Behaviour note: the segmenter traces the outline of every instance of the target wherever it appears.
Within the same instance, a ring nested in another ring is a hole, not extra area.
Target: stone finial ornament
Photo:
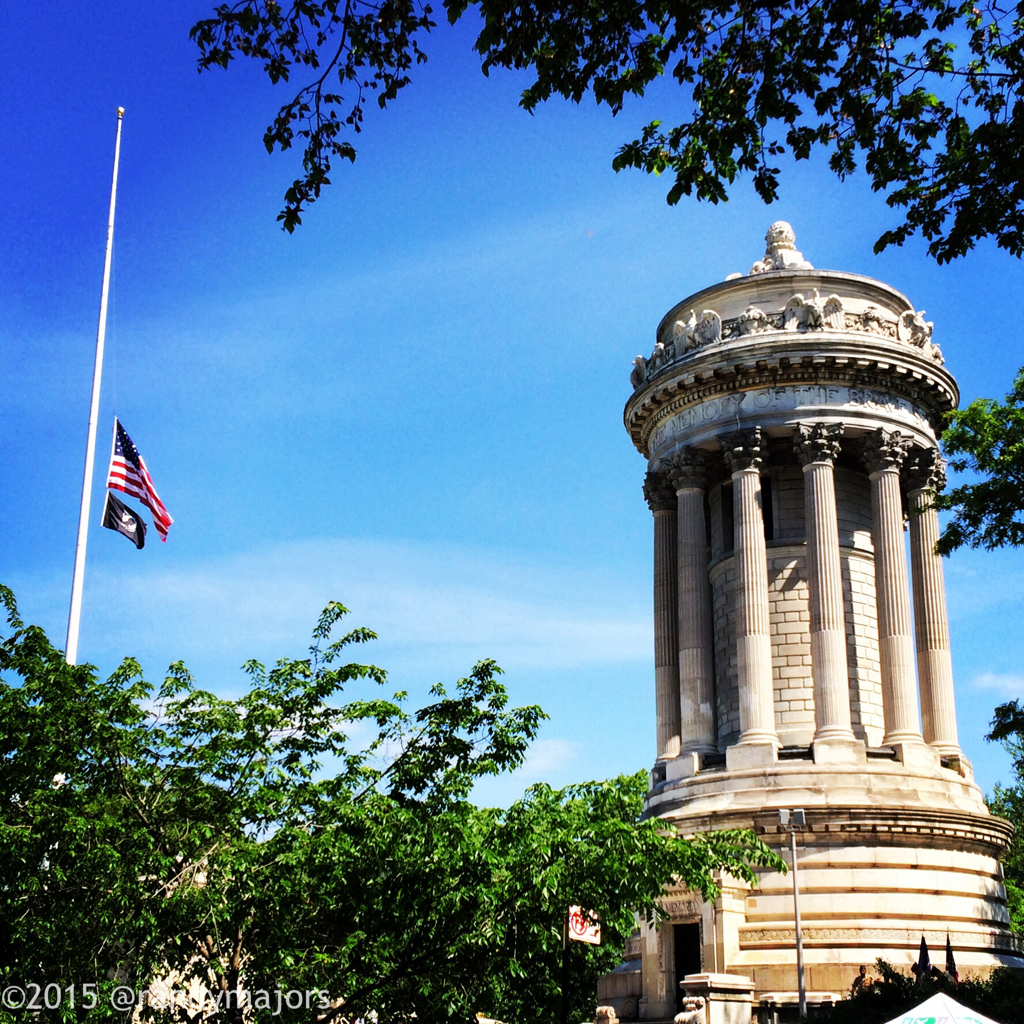
[[[749,275],[781,270],[813,269],[812,264],[805,260],[802,253],[795,248],[795,234],[791,226],[786,221],[779,221],[772,224],[765,237],[766,243],[766,252],[764,258],[754,263],[750,270]]]
[[[610,1006],[597,1006],[595,1016],[595,1024],[619,1024],[619,1020],[616,1015],[614,1007]]]

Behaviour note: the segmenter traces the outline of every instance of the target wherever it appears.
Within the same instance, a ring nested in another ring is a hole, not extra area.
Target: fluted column
[[[900,490],[900,470],[911,440],[897,431],[878,430],[868,438],[865,448],[865,461],[870,475],[878,624],[886,744],[923,743],[918,723],[914,676],[914,663],[911,633],[911,615]]]
[[[649,471],[646,476],[643,491],[654,518],[654,606],[657,760],[664,761],[677,757],[680,751],[680,719],[678,641],[677,564],[677,519],[675,490],[662,471]]]
[[[812,670],[815,707],[815,754],[818,758],[820,744],[835,741],[856,742],[852,729],[849,686],[849,674],[833,463],[839,452],[843,425],[818,423],[812,426],[799,425],[796,449],[804,472]]]
[[[732,472],[734,512],[734,556],[737,567],[736,594],[736,640],[737,644],[740,733],[738,744],[727,751],[727,763],[730,768],[766,760],[773,761],[778,742],[775,730],[766,547],[764,533],[760,471],[764,453],[760,428],[732,436],[724,442],[726,458]],[[768,757],[750,759],[736,752],[737,747],[750,746],[771,750]]]
[[[959,754],[947,610],[941,557],[934,551],[939,538],[938,515],[933,503],[935,493],[945,486],[945,465],[937,450],[932,448],[914,451],[908,467],[908,495],[914,616],[923,739],[943,754]]]
[[[711,596],[708,571],[709,563],[705,512],[706,456],[700,449],[684,448],[666,463],[666,470],[675,489],[677,498],[678,619],[680,718],[681,753],[699,753],[716,752],[715,706]]]

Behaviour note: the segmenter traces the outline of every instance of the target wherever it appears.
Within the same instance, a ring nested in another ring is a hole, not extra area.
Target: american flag
[[[122,491],[141,500],[152,511],[155,527],[162,541],[166,542],[168,529],[173,520],[157,493],[145,463],[131,439],[118,420],[115,418],[114,447],[106,484],[109,489]]]

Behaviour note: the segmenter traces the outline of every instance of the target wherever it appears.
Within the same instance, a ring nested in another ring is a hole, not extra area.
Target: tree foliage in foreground
[[[963,1005],[997,1021],[1007,1024],[1021,1020],[1021,1007],[1024,1002],[1024,973],[1010,968],[1000,966],[984,979],[962,971],[959,984],[941,971],[919,980],[908,974],[902,974],[882,959],[876,963],[877,979],[854,995],[828,1008],[814,1010],[809,1019],[817,1024],[881,1024],[899,1018],[937,992],[944,992]],[[942,951],[937,950],[933,952],[941,965]]]
[[[1018,256],[1024,249],[1024,187],[1018,166],[1024,139],[1022,16],[1019,9],[1000,0],[629,0],[444,0],[444,14],[452,24],[470,13],[482,22],[475,46],[485,74],[496,68],[526,69],[532,77],[519,102],[529,112],[554,95],[579,102],[588,95],[617,114],[661,78],[671,79],[677,94],[665,102],[673,122],[652,121],[618,151],[612,166],[670,175],[669,203],[689,194],[718,203],[739,174],[749,175],[758,194],[768,203],[778,196],[780,154],[803,159],[819,148],[842,179],[860,164],[904,220],[877,241],[878,250],[920,232],[940,263],[964,253],[984,236]],[[221,4],[190,31],[200,50],[199,68],[226,67],[238,56],[257,60],[272,83],[283,83],[289,95],[263,136],[268,151],[303,145],[303,173],[287,191],[280,221],[291,232],[328,181],[333,159],[355,160],[353,135],[360,131],[369,99],[384,108],[409,84],[416,65],[425,61],[424,38],[436,27],[432,6],[419,0],[237,0]]]
[[[639,821],[646,781],[641,775],[556,790],[536,785],[506,811],[476,807],[469,799],[475,781],[519,766],[544,714],[536,707],[510,709],[494,663],[482,662],[450,692],[436,685],[432,703],[413,714],[376,691],[385,673],[370,665],[342,661],[346,649],[374,638],[364,628],[330,639],[346,609],[330,604],[316,628],[309,658],[279,661],[272,669],[248,662],[249,690],[233,700],[199,688],[180,663],[155,690],[130,658],[106,681],[89,666],[69,667],[39,628],[21,624],[10,591],[0,588],[10,627],[0,643],[0,986],[72,986],[82,1007],[82,986],[93,985],[99,998],[88,1019],[125,1018],[108,1004],[115,984],[144,988],[154,978],[200,980],[220,1002],[219,1019],[238,1023],[244,1016],[232,992],[257,994],[248,1020],[326,1022],[376,1014],[377,1021],[474,1021],[476,1011],[518,1022],[551,1021],[558,1010],[562,923],[570,903],[600,911],[606,945],[572,949],[572,1012],[577,1020],[592,1013],[595,976],[615,964],[636,913],[654,917],[663,884],[677,877],[709,896],[721,870],[754,883],[759,868],[781,869],[779,859],[749,832],[725,832],[685,839],[657,821]],[[259,991],[324,991],[330,1007],[293,1008],[259,1007]],[[47,1019],[79,1019],[65,995],[60,1008],[43,1012]],[[149,1005],[153,1017],[184,1020],[189,1007],[171,1013]]]
[[[989,549],[1024,545],[1024,373],[1023,369],[1018,372],[1012,389],[1002,403],[989,399],[978,399],[965,408],[951,413],[949,426],[943,434],[942,443],[953,470],[979,475],[981,480],[962,483],[936,498],[937,507],[953,511],[953,517],[944,529],[938,547],[940,553],[947,554],[964,545]]]
[[[1013,782],[1007,786],[997,784],[987,803],[992,812],[1008,820],[1014,825],[1015,831],[1010,847],[1002,862],[1012,929],[1024,935],[1024,708],[1015,700],[996,707],[987,740],[1002,742],[1012,759]]]

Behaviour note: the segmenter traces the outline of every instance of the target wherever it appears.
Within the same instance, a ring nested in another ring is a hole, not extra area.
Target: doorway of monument
[[[678,923],[673,925],[674,964],[675,972],[675,1013],[683,1011],[682,1002],[685,994],[680,986],[680,982],[688,975],[703,972],[701,922],[698,920],[691,923]]]

